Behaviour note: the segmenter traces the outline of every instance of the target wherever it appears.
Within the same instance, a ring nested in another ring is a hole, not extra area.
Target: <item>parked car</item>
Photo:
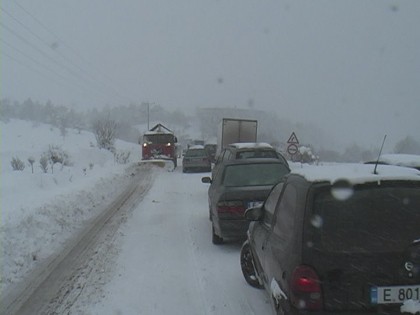
[[[394,165],[414,168],[418,170],[420,170],[420,155],[408,154],[382,154],[378,160],[379,161],[373,161],[365,162],[365,164],[377,164],[375,163],[381,164]]]
[[[204,145],[204,148],[209,156],[212,162],[214,163],[216,159],[217,144],[211,144],[209,143]]]
[[[222,164],[220,170],[212,180],[210,177],[203,177],[202,182],[211,184],[208,191],[209,211],[209,216],[212,223],[212,242],[215,244],[222,244],[225,238],[234,239],[245,239],[249,223],[244,217],[245,210],[250,207],[254,206],[263,202],[267,196],[273,185],[280,181],[290,170],[287,164],[280,160],[267,158],[268,159],[254,159],[232,160]]]
[[[193,145],[188,148],[183,156],[182,165],[183,172],[185,173],[189,171],[200,171],[211,172],[211,161],[206,151],[202,145]]]
[[[225,161],[241,159],[260,158],[275,158],[279,159],[286,165],[288,165],[286,158],[280,153],[275,150],[270,144],[261,142],[252,142],[250,143],[234,143],[230,144],[225,148],[221,152],[216,158],[215,165],[212,172],[214,177],[219,168],[219,165]]]
[[[379,164],[374,175],[373,165],[359,164],[333,166],[307,166],[294,170],[273,188],[263,205],[246,210],[245,217],[253,222],[249,226],[248,237],[241,249],[241,267],[246,281],[253,286],[266,288],[276,314],[400,314],[401,304],[410,299],[420,300],[420,172],[413,169]]]

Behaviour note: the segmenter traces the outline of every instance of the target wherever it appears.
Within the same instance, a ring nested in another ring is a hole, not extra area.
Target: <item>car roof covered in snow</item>
[[[379,161],[388,164],[403,166],[412,167],[416,167],[414,168],[420,167],[420,155],[408,154],[383,154],[382,156],[381,154]]]
[[[246,142],[242,143],[233,143],[228,145],[239,149],[249,149],[262,148],[266,148],[273,149],[273,148],[270,144],[262,142]]]
[[[204,146],[202,145],[193,145],[189,147],[188,150],[194,149],[192,150],[200,149],[204,149]]]
[[[413,168],[409,168],[390,165],[377,164],[376,174],[374,174],[375,165],[369,164],[348,164],[320,165],[303,165],[299,168],[293,168],[291,174],[299,174],[307,180],[311,182],[329,182],[331,185],[340,180],[345,180],[352,184],[361,184],[369,182],[378,182],[388,180],[403,180],[420,181],[420,171]]]

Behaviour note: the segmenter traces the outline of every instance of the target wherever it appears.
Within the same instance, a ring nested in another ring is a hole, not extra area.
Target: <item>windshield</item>
[[[250,186],[258,186],[273,185],[279,182],[289,171],[283,164],[273,163],[268,163],[266,164],[247,164],[231,165],[227,166],[224,172],[223,181],[223,185],[227,187]]]
[[[278,158],[278,157],[277,153],[273,150],[251,150],[249,151],[241,151],[237,153],[237,159],[257,158]]]
[[[144,135],[144,140],[146,143],[159,144],[163,144],[172,143],[174,139],[173,135],[169,134],[153,134],[149,135]]]
[[[315,239],[319,241],[317,245],[327,251],[342,252],[371,252],[400,251],[408,246],[415,240],[420,239],[420,186],[395,186],[385,187],[380,186],[372,187],[363,187],[355,190],[349,199],[343,200],[336,199],[328,190],[316,195],[314,203],[312,222],[318,222],[314,228],[316,234]]]

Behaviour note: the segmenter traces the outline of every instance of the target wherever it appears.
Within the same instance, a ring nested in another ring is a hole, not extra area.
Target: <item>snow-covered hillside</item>
[[[95,136],[89,132],[67,129],[64,137],[58,129],[51,126],[18,120],[11,120],[7,122],[0,122],[0,129],[2,134],[1,151],[1,222],[0,228],[3,252],[2,258],[1,287],[6,292],[10,285],[18,282],[24,278],[26,274],[56,250],[82,227],[85,222],[97,215],[102,206],[110,202],[124,188],[131,164],[140,160],[140,149],[138,145],[116,140],[115,146],[118,153],[129,157],[128,164],[120,164],[110,151],[97,148]],[[40,166],[40,157],[52,147],[68,156],[68,162],[66,166],[56,163],[53,168],[49,164],[46,174]],[[18,159],[26,165],[22,171],[12,169],[11,162],[13,158]],[[33,173],[29,159],[33,160]]]

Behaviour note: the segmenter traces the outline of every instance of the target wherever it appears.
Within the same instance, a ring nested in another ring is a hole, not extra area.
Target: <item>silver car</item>
[[[194,145],[187,149],[184,155],[182,163],[182,168],[184,173],[191,171],[198,171],[211,172],[211,159],[208,155],[206,150],[205,150],[204,146],[200,145]]]

